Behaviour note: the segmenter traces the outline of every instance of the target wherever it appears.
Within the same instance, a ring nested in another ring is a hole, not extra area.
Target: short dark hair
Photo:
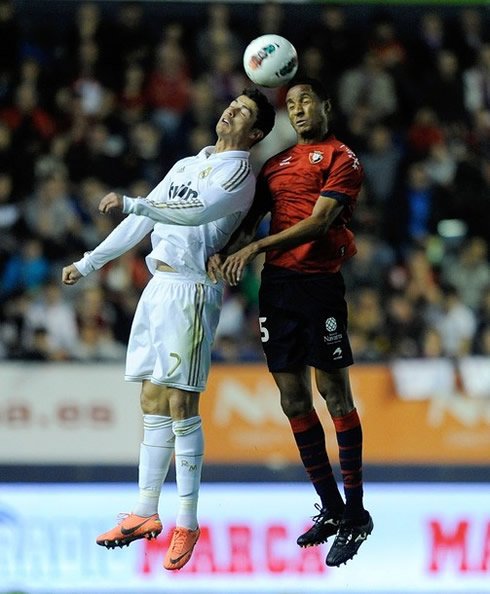
[[[257,118],[254,127],[257,128],[263,132],[263,138],[265,138],[273,128],[275,121],[275,109],[266,96],[259,89],[253,88],[245,88],[241,94],[247,97],[255,102],[257,106]]]
[[[304,75],[299,74],[294,77],[287,85],[287,92],[293,87],[299,85],[307,85],[311,86],[313,92],[323,101],[331,100],[330,94],[327,89],[325,85],[320,81],[311,77]]]

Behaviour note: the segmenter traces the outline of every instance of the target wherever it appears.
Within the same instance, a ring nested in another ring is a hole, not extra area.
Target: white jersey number
[[[267,318],[265,317],[260,317],[259,320],[259,324],[261,335],[261,341],[266,343],[269,339],[269,333],[268,329],[264,326],[264,324]]]

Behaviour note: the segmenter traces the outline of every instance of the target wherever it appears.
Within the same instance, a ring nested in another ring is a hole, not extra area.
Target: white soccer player
[[[163,565],[168,570],[180,569],[188,562],[200,534],[197,515],[204,442],[199,406],[199,395],[205,388],[210,366],[211,348],[222,304],[223,286],[214,284],[207,276],[206,264],[209,257],[223,248],[250,208],[255,190],[255,178],[249,163],[250,148],[270,132],[274,123],[274,109],[264,95],[256,89],[246,89],[224,111],[216,126],[217,140],[215,146],[204,147],[197,155],[179,160],[146,198],[130,198],[111,192],[100,201],[99,209],[103,214],[120,207],[128,215],[99,245],[80,260],[63,268],[62,282],[71,286],[81,278],[132,248],[151,232],[152,249],[145,259],[153,275],[142,294],[135,313],[128,344],[125,375],[127,381],[142,382],[141,397],[144,431],[139,460],[139,497],[133,510],[116,527],[97,538],[96,543],[107,548],[122,547],[139,538],[153,538],[161,532],[162,526],[158,513],[160,493],[174,453],[179,506],[175,529]]]

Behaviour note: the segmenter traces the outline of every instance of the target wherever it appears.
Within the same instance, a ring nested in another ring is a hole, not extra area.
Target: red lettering
[[[296,567],[298,573],[316,574],[322,574],[326,572],[327,568],[324,561],[325,553],[323,547],[315,546],[314,547],[298,548],[300,553],[297,568]]]
[[[112,423],[112,412],[110,408],[106,406],[100,406],[94,405],[91,409],[91,417],[94,422],[101,423]]]
[[[467,543],[468,521],[462,521],[458,523],[455,530],[451,533],[444,533],[440,522],[436,521],[430,521],[431,539],[431,559],[429,568],[431,572],[437,572],[441,570],[442,561],[446,559],[451,551],[453,552],[459,560],[459,571],[463,572],[468,570],[467,555]]]
[[[143,555],[141,556],[142,564],[140,572],[144,574],[151,574],[155,568],[160,569],[163,559],[170,544],[172,530],[161,533],[157,539],[150,540],[144,539]]]
[[[58,410],[58,419],[63,422],[75,422],[79,420],[80,413],[79,408],[75,405],[68,405],[64,406],[60,406]]]
[[[31,413],[27,405],[10,405],[7,410],[7,419],[9,423],[28,423],[31,419]]]
[[[229,572],[234,573],[253,573],[253,563],[251,557],[252,534],[249,526],[238,526],[232,525],[229,527],[230,545],[230,552],[231,556],[230,563]]]
[[[195,573],[216,573],[219,571],[216,565],[212,540],[210,531],[208,526],[200,526],[201,534],[192,556],[185,569],[190,572]]]
[[[483,544],[483,551],[481,569],[484,573],[490,569],[490,523],[489,521],[487,524],[485,536]]]
[[[276,541],[283,540],[287,538],[286,528],[283,526],[273,525],[268,527],[266,534],[266,549],[267,565],[269,570],[274,573],[280,573],[285,571],[287,564],[285,560],[275,555],[274,548]]]

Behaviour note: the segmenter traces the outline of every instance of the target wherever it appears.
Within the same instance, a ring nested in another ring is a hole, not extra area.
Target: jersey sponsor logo
[[[333,354],[333,358],[334,360],[338,360],[342,358],[342,348],[338,347],[334,350]]]
[[[338,327],[337,320],[333,317],[328,317],[325,322],[325,328],[328,334],[324,338],[324,342],[331,344],[335,344],[341,342],[343,338],[343,334],[340,332],[336,332]],[[339,357],[333,357],[336,358],[341,358],[341,352]],[[334,351],[334,355],[337,353]]]
[[[172,182],[170,185],[168,193],[169,200],[178,200],[179,202],[191,200],[198,197],[198,192],[191,187],[191,180],[185,184],[176,185]]]
[[[209,175],[212,170],[212,167],[209,167],[199,173],[199,178],[202,179],[203,179]]]
[[[323,151],[319,150],[315,150],[309,153],[309,159],[310,163],[315,164],[316,164],[322,161],[324,157],[324,155]]]
[[[282,160],[279,164],[279,166],[281,166],[290,165],[291,163],[292,156],[290,155]]]

